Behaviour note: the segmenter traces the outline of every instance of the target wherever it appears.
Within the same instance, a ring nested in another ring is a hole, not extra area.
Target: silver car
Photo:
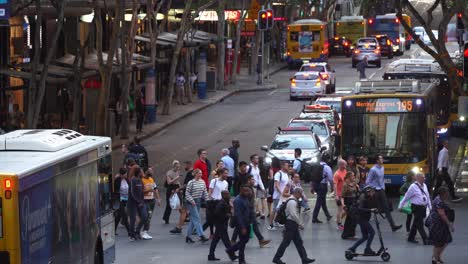
[[[357,42],[356,47],[353,51],[352,58],[352,65],[353,69],[359,62],[364,60],[366,56],[369,64],[373,64],[380,68],[381,66],[381,53],[380,46],[377,39],[372,37],[367,37],[365,38],[360,38]]]
[[[290,84],[290,100],[295,100],[299,98],[313,98],[319,95],[326,94],[326,84],[324,80],[322,80],[320,73],[311,71],[312,72],[297,72],[294,77],[290,79],[291,83]]]

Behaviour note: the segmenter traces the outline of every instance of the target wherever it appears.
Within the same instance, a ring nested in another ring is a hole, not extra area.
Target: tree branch
[[[427,11],[428,20],[427,23],[429,26],[432,25],[433,17],[433,11],[436,9],[440,2],[440,0],[436,0],[434,3]]]

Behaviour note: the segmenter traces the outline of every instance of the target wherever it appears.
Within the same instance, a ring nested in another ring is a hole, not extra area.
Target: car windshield
[[[426,157],[427,149],[427,140],[424,132],[426,125],[426,114],[391,113],[393,114],[351,114],[343,117],[343,144],[344,156],[351,155],[359,155],[372,156],[381,153],[387,159],[394,163],[411,163],[423,161]]]
[[[358,43],[359,45],[364,44],[374,44],[374,45],[376,44],[376,40],[374,39],[362,39],[358,40]]]
[[[312,136],[302,136],[286,135],[282,135],[277,137],[276,138],[272,144],[271,147],[272,150],[293,149],[297,148],[306,149],[317,149],[317,145],[316,142]]]
[[[297,74],[296,76],[295,74],[295,79],[298,80],[316,80],[318,77],[318,75],[314,74]]]
[[[310,71],[317,72],[321,72],[325,71],[325,67],[320,65],[305,65],[301,67],[300,71],[303,72]]]
[[[317,104],[330,106],[339,113],[341,113],[341,102],[339,101],[333,101],[323,100],[318,99],[316,102]]]
[[[302,120],[298,121],[294,121],[292,122],[287,126],[292,127],[308,127],[312,129],[314,133],[320,136],[328,136],[328,132],[324,123],[316,122],[305,120]]]
[[[302,118],[311,118],[324,119],[328,120],[331,126],[335,126],[335,122],[334,117],[332,113],[318,112],[316,113],[301,113],[299,117]]]

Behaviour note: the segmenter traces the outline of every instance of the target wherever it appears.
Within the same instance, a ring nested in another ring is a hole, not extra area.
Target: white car
[[[314,98],[319,95],[326,94],[326,83],[321,77],[319,72],[297,72],[294,77],[290,79],[291,83],[290,84],[290,100],[296,100],[300,98]]]
[[[327,87],[326,94],[330,94],[335,92],[336,82],[336,74],[335,72],[327,62],[321,62],[317,63],[307,63],[302,65],[299,71],[302,72],[319,72],[322,80],[324,81]]]
[[[413,30],[415,34],[419,36],[419,38],[420,38],[424,40],[424,36],[426,35],[426,31],[425,31],[424,27],[418,26],[416,27],[414,27]]]

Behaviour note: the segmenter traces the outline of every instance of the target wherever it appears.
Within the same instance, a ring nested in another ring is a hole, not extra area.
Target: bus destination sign
[[[343,111],[347,112],[374,113],[397,113],[404,112],[408,113],[413,112],[424,112],[424,100],[421,98],[371,98],[369,99],[356,99],[354,100],[348,99],[344,101]]]

